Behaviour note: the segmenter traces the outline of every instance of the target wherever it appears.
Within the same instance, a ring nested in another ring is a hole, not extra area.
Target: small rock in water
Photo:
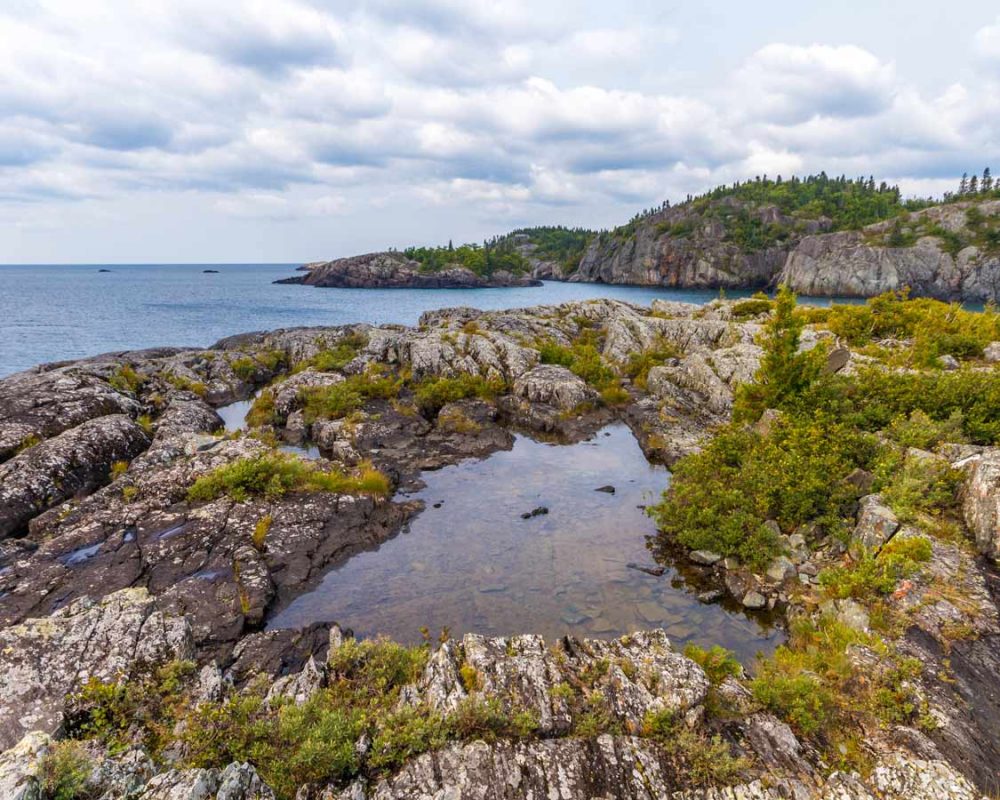
[[[589,619],[589,617],[576,609],[570,608],[565,611],[561,616],[561,620],[568,625],[577,625],[581,624]]]
[[[484,594],[499,593],[507,591],[508,587],[506,584],[500,583],[488,584],[480,587],[479,591]]]
[[[543,506],[539,506],[529,512],[525,512],[521,514],[521,519],[528,519],[539,516],[548,514],[549,512],[548,508]]]
[[[441,508],[442,506],[442,502],[436,502],[438,503],[434,503],[432,507],[436,509]]]
[[[754,590],[751,590],[743,597],[742,602],[743,606],[750,609],[759,609],[764,607],[767,603],[766,598],[758,592]]]
[[[600,492],[602,492],[610,494],[614,494],[616,490],[614,486],[610,485],[605,485],[594,490]]]
[[[701,602],[707,604],[713,603],[719,600],[724,596],[724,591],[717,589],[703,591],[697,595],[697,599]]]
[[[661,576],[666,572],[665,567],[659,566],[647,566],[638,564],[633,562],[628,562],[625,567],[646,573],[657,577]]]
[[[721,555],[707,550],[694,550],[689,555],[689,559],[696,564],[708,565],[709,566],[714,564],[719,561],[722,557]]]

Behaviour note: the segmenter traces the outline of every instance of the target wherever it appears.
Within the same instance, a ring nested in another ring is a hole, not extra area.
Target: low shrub
[[[413,385],[415,400],[419,408],[426,413],[435,414],[448,403],[470,398],[493,399],[503,391],[505,387],[502,381],[465,373],[460,373],[453,377],[426,378]]]
[[[833,534],[843,530],[859,492],[856,487],[842,480],[855,468],[869,466],[877,451],[876,439],[822,415],[809,419],[786,417],[779,421],[767,437],[737,425],[724,426],[700,453],[683,458],[674,466],[671,483],[660,502],[649,509],[663,536],[692,549],[708,549],[755,567],[763,567],[780,551],[778,539],[765,522],[775,519],[785,532],[809,521]]]
[[[300,396],[304,403],[304,414],[307,422],[311,423],[319,419],[340,419],[363,407],[367,401],[377,399],[391,399],[398,396],[402,383],[394,377],[376,372],[368,372],[361,375],[351,375],[341,382],[330,386],[304,388]]]
[[[684,775],[686,784],[697,786],[723,786],[736,783],[752,765],[748,758],[733,756],[729,745],[718,735],[710,737],[703,733],[692,729],[673,711],[648,712],[643,723],[643,735],[656,741],[674,763],[677,773]]]
[[[769,298],[763,295],[755,295],[749,299],[734,303],[731,309],[732,317],[738,321],[742,321],[753,318],[765,313],[772,311],[774,307],[774,302]]]
[[[917,573],[921,565],[931,560],[932,550],[930,541],[923,537],[895,538],[885,545],[877,555],[864,551],[858,559],[849,565],[829,568],[820,573],[818,580],[828,596],[837,599],[851,598],[867,600],[891,594],[902,579],[910,577]]]
[[[684,655],[702,667],[713,686],[720,684],[728,677],[739,678],[743,673],[743,668],[732,652],[716,644],[707,650],[693,643],[687,645],[684,650]]]
[[[112,375],[108,380],[109,384],[118,391],[135,394],[139,391],[146,380],[146,377],[137,372],[130,366],[126,364],[120,366]]]
[[[272,452],[237,460],[219,467],[206,475],[199,477],[189,489],[187,495],[188,502],[210,501],[226,495],[240,503],[252,497],[278,498],[287,493],[319,491],[387,497],[391,490],[388,479],[368,463],[363,463],[349,473],[336,469],[323,470],[314,464],[282,452]]]
[[[90,779],[92,771],[90,756],[79,742],[69,740],[54,743],[51,749],[41,760],[38,767],[38,775],[42,796],[46,800],[90,800],[97,797],[95,787],[90,786]]]
[[[276,425],[282,423],[275,408],[275,396],[273,390],[265,388],[255,399],[245,417],[245,421],[248,427],[253,428]]]

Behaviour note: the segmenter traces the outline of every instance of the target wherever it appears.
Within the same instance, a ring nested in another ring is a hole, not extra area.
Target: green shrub
[[[443,747],[447,742],[450,733],[448,723],[443,716],[425,707],[404,707],[389,714],[384,720],[373,740],[367,762],[374,770],[395,771],[416,755]]]
[[[733,318],[737,320],[744,320],[752,318],[771,311],[774,307],[774,302],[765,296],[761,297],[754,296],[752,298],[734,303],[731,310]]]
[[[281,424],[281,420],[276,411],[274,391],[270,389],[264,389],[255,399],[245,417],[246,423],[250,429]]]
[[[188,502],[210,501],[226,495],[240,503],[252,497],[278,498],[289,492],[306,492],[321,491],[348,494],[361,494],[386,498],[391,490],[388,479],[369,464],[363,463],[349,473],[336,469],[322,470],[316,465],[286,453],[271,452],[238,460],[221,466],[197,479],[187,492]]]
[[[540,343],[538,348],[540,357],[540,363],[563,366],[568,368],[573,364],[574,356],[572,349],[550,340],[545,340]]]
[[[16,449],[15,453],[19,454],[42,442],[41,438],[34,434],[29,434],[21,440]]]
[[[248,356],[236,358],[230,362],[230,367],[239,379],[247,383],[253,382],[255,380],[258,368],[256,361]]]
[[[130,366],[126,364],[120,366],[108,380],[109,384],[118,391],[136,394],[147,379],[137,372]]]
[[[43,797],[47,800],[90,800],[97,796],[94,787],[89,785],[92,769],[90,756],[78,741],[61,741],[53,744],[52,748],[41,760],[38,770],[39,781]]]
[[[630,353],[628,361],[623,368],[623,372],[639,389],[645,389],[649,372],[653,367],[663,365],[668,359],[681,357],[684,353],[680,348],[662,337],[658,337],[649,347],[638,353]]]
[[[958,502],[958,491],[963,479],[962,471],[953,468],[944,460],[916,455],[903,455],[896,453],[888,453],[883,455],[876,471],[877,481],[876,485],[884,500],[903,522],[914,522],[923,515],[935,516],[956,509]]]
[[[912,447],[929,451],[941,443],[963,443],[967,441],[964,431],[964,416],[961,410],[955,408],[946,419],[940,421],[932,420],[923,410],[915,409],[907,415],[899,414],[890,421],[886,431],[896,442],[905,447]]]
[[[775,301],[773,315],[767,322],[762,336],[763,356],[753,384],[740,384],[737,389],[734,404],[734,419],[753,421],[767,408],[783,409],[793,407],[821,376],[826,354],[820,346],[804,352],[798,350],[804,321],[795,311],[796,297],[787,286],[781,285]]]
[[[309,359],[296,365],[296,371],[311,367],[317,370],[330,372],[343,370],[368,345],[368,336],[363,333],[350,333],[343,336],[331,347],[325,348]]]
[[[687,645],[684,650],[684,655],[701,666],[713,685],[721,684],[726,677],[732,677],[739,678],[743,673],[742,666],[731,651],[716,645],[707,650],[693,643]]]
[[[413,386],[416,403],[426,413],[436,414],[447,403],[470,398],[493,399],[505,389],[503,382],[465,373],[461,373],[453,377],[426,378]]]
[[[786,532],[810,521],[833,533],[841,531],[858,495],[857,488],[842,480],[855,468],[869,466],[878,448],[873,438],[820,414],[808,419],[789,417],[778,421],[768,437],[735,425],[724,426],[701,452],[685,457],[675,464],[670,485],[659,504],[650,507],[650,512],[664,536],[691,549],[708,549],[759,568],[764,566],[780,551],[776,536],[764,523],[773,518]]]
[[[643,723],[643,735],[656,741],[674,763],[677,774],[683,774],[685,783],[695,786],[723,786],[736,783],[752,765],[748,758],[734,757],[728,744],[718,735],[711,737],[692,729],[673,711],[648,712]]]
[[[396,379],[390,376],[372,372],[359,375],[351,375],[341,382],[330,386],[304,388],[300,396],[304,403],[304,414],[307,422],[311,423],[319,419],[340,419],[363,407],[367,401],[377,399],[390,399],[397,396],[402,384]]]
[[[829,568],[820,573],[819,582],[829,596],[838,599],[851,598],[869,600],[893,593],[900,580],[913,576],[920,569],[920,565],[929,561],[932,554],[930,541],[922,536],[904,539],[894,538],[875,556],[870,552],[863,552],[857,561],[849,565]]]

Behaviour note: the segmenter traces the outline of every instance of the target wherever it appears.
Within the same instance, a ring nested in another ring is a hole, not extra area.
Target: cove
[[[609,639],[639,629],[664,628],[677,647],[692,641],[705,646],[721,644],[749,664],[757,652],[771,652],[784,636],[764,618],[699,600],[675,567],[656,577],[627,565],[653,566],[645,541],[657,531],[642,507],[656,500],[670,480],[666,469],[648,464],[628,427],[615,423],[585,442],[559,446],[518,435],[512,449],[422,474],[424,487],[407,498],[422,500],[425,506],[401,534],[329,571],[315,589],[295,599],[271,619],[268,628],[302,627],[315,622],[336,622],[360,636],[384,635],[402,642],[419,642],[423,626],[434,635],[446,628],[453,637],[470,631],[486,635],[541,634],[550,641],[565,634]],[[549,512],[525,519],[521,516],[541,506]],[[597,490],[611,485],[615,492]]]

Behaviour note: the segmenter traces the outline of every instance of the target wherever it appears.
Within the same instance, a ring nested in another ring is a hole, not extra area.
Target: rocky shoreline
[[[510,272],[499,270],[488,276],[483,276],[458,265],[440,270],[430,271],[421,270],[419,263],[409,259],[400,253],[390,251],[367,254],[324,262],[311,263],[299,268],[307,274],[274,281],[279,284],[300,284],[321,287],[346,288],[443,289],[503,288],[541,286],[541,281],[529,276],[515,275]]]
[[[492,313],[463,308],[426,313],[417,327],[363,325],[292,329],[230,337],[205,350],[164,349],[108,355],[31,370],[0,380],[0,751],[0,796],[45,800],[44,755],[74,729],[79,694],[94,682],[137,681],[158,663],[192,662],[198,666],[179,690],[192,710],[261,689],[273,706],[302,706],[348,679],[345,657],[356,647],[333,623],[300,630],[265,630],[266,620],[333,566],[397,534],[417,506],[392,499],[397,489],[416,486],[421,472],[511,447],[513,429],[578,442],[614,418],[627,422],[649,459],[669,465],[702,446],[714,427],[730,418],[735,387],[752,381],[763,356],[757,340],[769,311],[720,301],[704,306],[656,301],[650,308],[599,300]],[[935,539],[929,567],[888,599],[909,621],[891,645],[923,666],[908,684],[933,727],[902,722],[863,734],[870,770],[841,769],[751,696],[739,674],[722,674],[673,650],[663,631],[640,632],[615,641],[468,636],[427,649],[421,669],[394,685],[392,713],[417,713],[439,721],[467,711],[468,702],[499,703],[503,726],[449,737],[386,768],[371,738],[385,735],[380,722],[353,744],[353,780],[296,787],[296,798],[510,797],[843,798],[978,798],[994,786],[1000,750],[1000,628],[996,520],[1000,483],[997,449],[963,445],[934,455],[965,471],[964,517],[974,545]],[[93,795],[111,800],[262,800],[275,794],[249,763],[193,766],[182,748],[153,754],[138,739],[125,751],[88,739]],[[848,599],[816,607],[817,573],[844,553],[833,539],[816,545],[797,532],[784,535],[784,554],[759,572],[712,552],[692,551],[689,568],[748,609],[767,608],[788,616],[827,614],[867,631],[866,610]],[[876,494],[860,501],[851,540],[873,547],[915,535]],[[216,408],[259,392],[247,434],[224,434]],[[695,776],[707,753],[733,767],[722,788]],[[870,675],[889,668],[886,653],[854,646],[848,656]],[[842,347],[830,348],[828,370],[852,372],[868,357]],[[314,463],[275,454],[277,444],[316,444],[324,457]],[[830,331],[808,328],[801,346],[834,344]],[[517,733],[508,727],[520,715],[531,723]],[[269,468],[262,485],[251,472]]]

